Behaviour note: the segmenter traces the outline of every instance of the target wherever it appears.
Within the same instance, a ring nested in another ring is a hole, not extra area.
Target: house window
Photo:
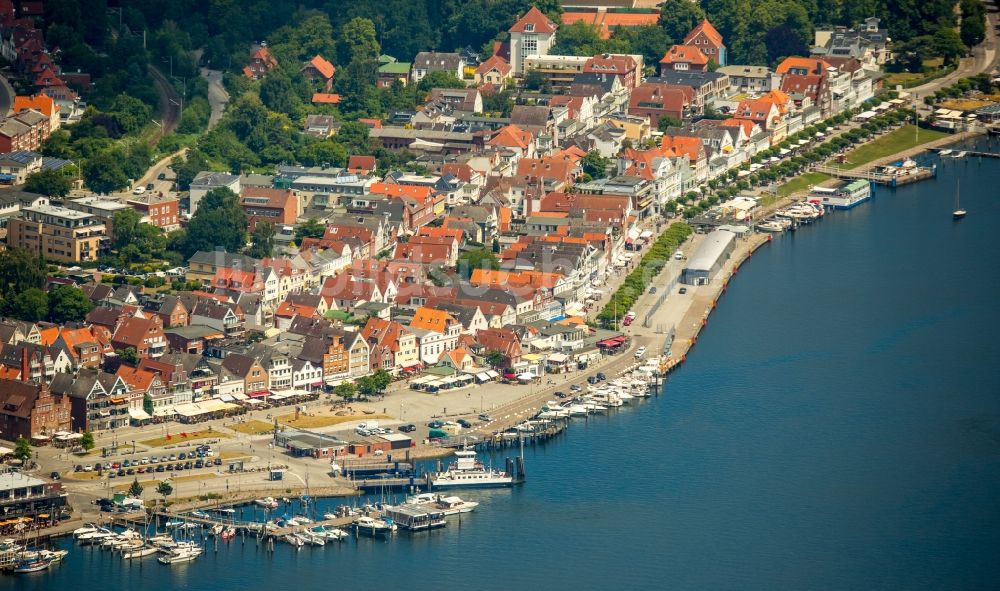
[[[534,30],[534,25],[531,23],[527,23],[524,28],[525,32],[533,32]]]
[[[538,50],[538,45],[537,36],[533,35],[529,35],[524,37],[522,46],[523,44],[524,55],[530,55],[537,54]]]

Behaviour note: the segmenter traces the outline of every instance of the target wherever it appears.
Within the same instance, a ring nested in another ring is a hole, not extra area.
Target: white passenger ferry
[[[447,470],[437,473],[430,478],[433,489],[459,488],[497,488],[513,486],[514,478],[506,472],[485,467],[476,457],[476,452],[469,450],[460,450],[456,452],[457,459]]]
[[[814,187],[809,197],[812,200],[817,200],[824,206],[839,209],[849,209],[871,198],[871,185],[868,180],[858,179],[841,185],[837,187]]]

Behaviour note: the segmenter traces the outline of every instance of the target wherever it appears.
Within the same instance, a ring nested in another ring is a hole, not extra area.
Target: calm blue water
[[[1000,161],[949,160],[936,181],[880,193],[874,201],[777,240],[754,256],[731,284],[684,368],[671,378],[664,395],[605,418],[575,423],[566,437],[528,453],[529,482],[514,491],[461,494],[482,501],[479,511],[440,531],[379,542],[364,539],[330,547],[295,550],[280,544],[272,555],[237,541],[188,565],[167,567],[151,561],[127,565],[103,552],[75,549],[64,564],[45,574],[0,577],[0,589],[58,590],[86,581],[104,590],[327,589],[523,589],[532,586],[562,589],[996,589],[1000,580],[1000,340],[997,225],[1000,215]],[[956,172],[962,174],[962,196],[970,217],[956,224],[950,218]]]

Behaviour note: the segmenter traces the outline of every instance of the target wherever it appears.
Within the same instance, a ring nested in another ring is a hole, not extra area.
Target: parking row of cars
[[[216,454],[208,445],[202,445],[193,450],[166,455],[137,458],[128,458],[118,461],[97,462],[93,466],[87,465],[75,465],[74,472],[108,471],[108,478],[139,474],[201,468],[211,466],[218,466],[222,464],[221,458],[212,458]]]

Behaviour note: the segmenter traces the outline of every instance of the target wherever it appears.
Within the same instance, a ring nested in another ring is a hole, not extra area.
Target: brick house
[[[714,61],[717,65],[722,66],[727,65],[727,49],[722,36],[708,20],[704,19],[703,21],[690,31],[684,40],[684,45],[693,46],[700,50],[709,59]]]

